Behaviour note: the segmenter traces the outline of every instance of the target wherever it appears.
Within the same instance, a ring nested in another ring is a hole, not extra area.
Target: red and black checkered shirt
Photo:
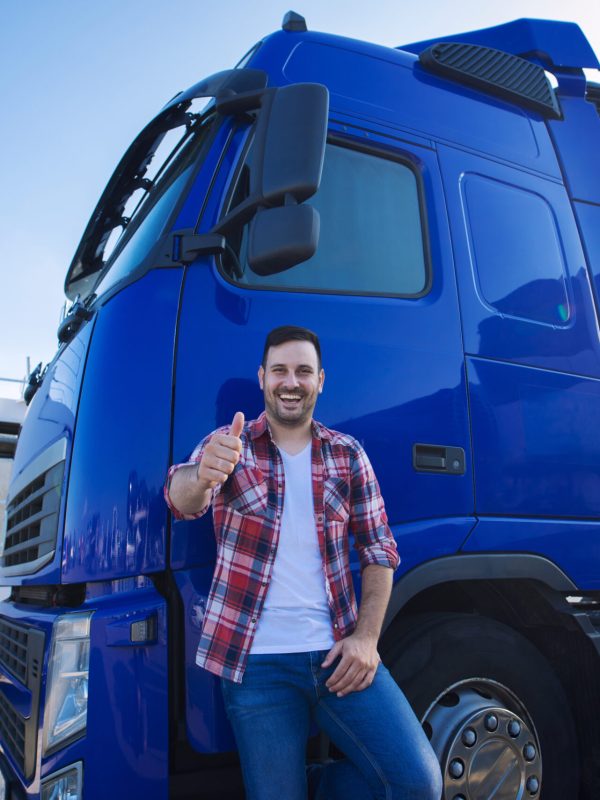
[[[240,460],[228,480],[214,491],[212,501],[214,526],[217,543],[216,563],[195,663],[220,676],[240,683],[257,625],[268,590],[279,538],[285,487],[283,462],[271,436],[264,411],[258,419],[247,422],[241,435],[242,451]],[[396,544],[388,525],[384,505],[373,469],[361,445],[352,437],[329,429],[314,420],[312,426],[312,485],[315,520],[334,637],[337,641],[353,632],[357,619],[357,608],[349,562],[349,532],[353,535],[362,568],[374,563],[394,569],[400,564]],[[173,505],[169,496],[169,486],[173,473],[185,464],[170,467],[165,487],[165,498],[176,519],[194,519],[206,513],[208,505],[195,515],[181,514]],[[199,463],[211,434],[196,447],[188,463]],[[229,433],[228,425],[212,433]]]

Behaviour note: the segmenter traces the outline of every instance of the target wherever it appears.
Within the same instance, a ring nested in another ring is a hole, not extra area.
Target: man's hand
[[[241,435],[244,425],[244,414],[238,411],[234,416],[229,434],[214,434],[206,446],[203,455],[197,469],[197,478],[200,490],[205,491],[225,482],[233,471],[239,460],[242,448]]]
[[[341,659],[335,670],[326,683],[329,690],[336,693],[338,698],[355,691],[360,691],[368,687],[373,681],[380,659],[377,650],[377,639],[355,633],[335,643],[322,663],[323,668],[330,666],[337,657],[341,655]]]
[[[212,491],[216,486],[225,482],[234,469],[239,460],[242,447],[240,436],[244,425],[244,416],[242,412],[237,412],[234,417],[228,434],[215,434],[204,447],[203,455],[200,462],[183,465],[173,472],[168,490],[172,506],[182,515],[198,515],[204,512],[210,503]]]

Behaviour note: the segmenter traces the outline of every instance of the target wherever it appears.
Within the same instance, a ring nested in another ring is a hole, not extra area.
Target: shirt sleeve
[[[352,467],[351,488],[350,529],[353,535],[361,566],[361,570],[372,564],[385,566],[395,570],[401,562],[395,540],[388,524],[388,520],[380,490],[373,468],[363,448],[356,442]]]
[[[187,466],[198,464],[201,460],[206,446],[212,437],[216,432],[222,432],[222,428],[217,431],[214,431],[205,437],[195,448],[190,457],[189,461],[174,465],[169,468],[163,491],[165,500],[176,521],[197,519],[204,515],[212,504],[212,502],[221,489],[220,485],[215,487],[212,492],[210,500],[204,507],[194,514],[187,514],[179,511],[173,502],[170,496],[170,488],[173,476],[180,469]]]

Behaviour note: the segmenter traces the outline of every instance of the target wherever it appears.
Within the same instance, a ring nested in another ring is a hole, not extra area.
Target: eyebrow
[[[300,364],[295,368],[300,369],[309,369],[314,370],[314,366],[310,364]],[[269,369],[273,369],[278,367],[282,367],[287,368],[288,365],[284,363],[278,363],[280,362],[269,365]]]

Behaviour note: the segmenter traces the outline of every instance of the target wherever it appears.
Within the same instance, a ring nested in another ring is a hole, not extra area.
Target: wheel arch
[[[534,582],[558,593],[577,591],[576,585],[555,563],[544,557],[533,554],[514,554],[483,553],[448,556],[436,559],[420,564],[401,577],[395,584],[393,588],[383,628],[384,633],[403,609],[417,597],[434,588],[444,585],[462,585],[472,582],[492,582],[521,581]]]
[[[600,746],[600,733],[592,710],[600,705],[600,679],[598,667],[598,652],[586,628],[587,616],[579,614],[565,599],[570,593],[581,594],[574,582],[553,561],[534,554],[487,554],[483,553],[443,557],[417,566],[398,580],[393,588],[380,645],[383,661],[392,647],[410,628],[412,616],[422,614],[467,613],[501,622],[525,636],[549,662],[571,702],[582,752],[580,758],[582,765],[593,763],[591,756]],[[583,783],[589,793],[582,797],[600,797],[600,778],[584,768]]]

